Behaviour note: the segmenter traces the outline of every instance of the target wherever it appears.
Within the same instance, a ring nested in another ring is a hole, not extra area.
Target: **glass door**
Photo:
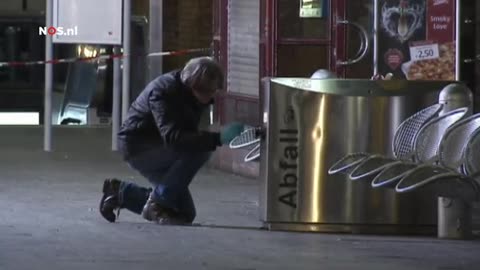
[[[310,77],[317,69],[327,69],[336,73],[338,77],[357,78],[368,78],[372,76],[373,64],[372,37],[373,21],[372,0],[367,0],[267,0],[267,10],[272,18],[265,28],[268,32],[269,36],[266,55],[266,74],[273,76],[291,76]]]
[[[267,0],[267,18],[272,18],[267,20],[265,29],[267,33],[266,60],[266,74],[269,76],[290,76],[308,77],[319,68],[331,69],[330,62],[331,64],[332,34],[331,24],[332,18],[331,13],[332,5],[330,5],[331,0]]]
[[[374,17],[372,0],[337,0],[333,10],[335,18],[335,50],[334,48],[335,61],[334,65],[338,76],[348,78],[370,78],[373,74],[373,25]]]

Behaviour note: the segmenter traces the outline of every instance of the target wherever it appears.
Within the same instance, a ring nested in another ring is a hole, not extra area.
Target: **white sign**
[[[323,0],[300,0],[300,17],[303,18],[321,18],[322,16]]]
[[[53,42],[58,43],[91,44],[122,45],[122,0],[53,0],[53,25],[44,26],[51,31],[49,33],[53,38]],[[63,29],[67,33],[67,29],[75,29],[74,34],[59,34],[58,29]],[[54,29],[58,31],[52,35]]]
[[[412,61],[418,61],[431,59],[435,59],[439,58],[439,48],[438,44],[426,44],[424,45],[418,45],[410,47],[410,57]]]

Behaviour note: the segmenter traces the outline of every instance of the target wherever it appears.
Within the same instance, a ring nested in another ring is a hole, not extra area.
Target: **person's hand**
[[[222,130],[220,134],[220,138],[222,145],[228,144],[229,143],[236,137],[241,134],[244,130],[244,124],[236,122],[234,122],[225,126]]]

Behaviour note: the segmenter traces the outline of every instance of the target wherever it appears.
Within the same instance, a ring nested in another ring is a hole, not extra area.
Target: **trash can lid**
[[[328,70],[324,69],[319,69],[312,74],[310,78],[313,79],[326,79],[337,78],[336,74]]]
[[[439,101],[454,100],[473,100],[473,96],[472,93],[469,88],[462,84],[458,83],[453,83],[448,85],[443,88],[439,95]]]

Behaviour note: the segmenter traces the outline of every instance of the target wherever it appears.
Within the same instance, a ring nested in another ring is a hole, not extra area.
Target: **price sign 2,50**
[[[426,45],[414,46],[410,47],[410,56],[412,61],[417,61],[431,59],[435,59],[439,58],[439,48],[438,44],[430,44]]]

